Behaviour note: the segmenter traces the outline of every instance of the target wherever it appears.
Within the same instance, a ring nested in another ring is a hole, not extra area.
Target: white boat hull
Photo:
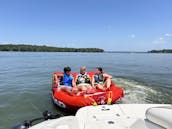
[[[166,128],[168,129],[172,129],[172,108],[171,110],[172,105],[162,104],[116,104],[112,105],[108,105],[92,106],[84,107],[78,110],[75,116],[68,116],[53,120],[49,120],[38,124],[29,128],[30,129],[162,129]],[[168,107],[166,111],[164,108],[159,109],[151,110],[150,109],[150,108],[155,107],[159,107],[162,106]],[[158,110],[161,112],[160,116],[156,116]],[[162,120],[158,120],[161,115]],[[162,112],[164,110],[165,114],[164,116]],[[168,117],[165,115],[169,115]],[[147,116],[148,118],[145,117]]]

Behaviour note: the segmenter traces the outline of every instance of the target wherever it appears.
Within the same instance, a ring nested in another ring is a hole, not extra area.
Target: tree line
[[[161,50],[153,50],[147,52],[149,53],[172,53],[172,49],[165,49]]]
[[[44,46],[32,45],[28,45],[22,44],[18,45],[10,44],[2,44],[4,45],[0,45],[0,51],[17,51],[28,52],[26,51],[33,52],[104,52],[104,50],[103,49],[95,48],[73,48],[57,47],[48,46],[42,45]]]

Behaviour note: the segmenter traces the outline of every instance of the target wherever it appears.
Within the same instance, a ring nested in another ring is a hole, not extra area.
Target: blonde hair
[[[85,66],[81,66],[80,69],[81,70],[86,70],[86,67]]]

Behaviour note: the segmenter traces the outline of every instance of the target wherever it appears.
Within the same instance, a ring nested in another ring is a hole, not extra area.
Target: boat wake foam
[[[124,98],[118,103],[155,103],[152,99],[152,97],[157,95],[158,91],[152,88],[134,80],[130,80],[125,78],[117,77],[113,78],[112,81],[114,81],[116,85],[122,87],[124,90],[125,94]]]

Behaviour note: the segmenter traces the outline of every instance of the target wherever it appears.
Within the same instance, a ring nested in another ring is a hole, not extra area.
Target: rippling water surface
[[[113,76],[113,80],[118,86],[122,87],[125,91],[125,97],[119,103],[172,103],[172,54],[149,54],[105,53],[51,53],[41,52],[43,53],[35,52],[36,53],[28,52],[0,52],[0,129],[6,129],[10,127],[17,122],[41,116],[41,113],[46,110],[57,112],[61,112],[53,104],[51,100],[51,87],[52,73],[55,71],[61,71],[64,66],[71,66],[73,71],[79,71],[79,67],[83,65],[87,66],[87,71],[94,70],[98,66],[103,67],[105,71]],[[64,111],[60,113],[65,114]]]

